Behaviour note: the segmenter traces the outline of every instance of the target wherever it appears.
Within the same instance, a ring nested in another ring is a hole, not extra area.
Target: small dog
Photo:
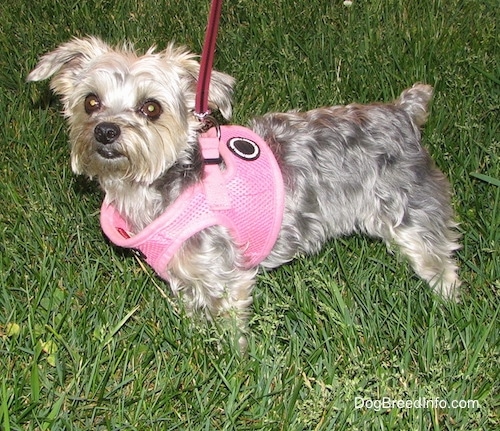
[[[420,143],[420,127],[426,122],[428,105],[433,91],[430,85],[416,84],[392,103],[325,107],[306,112],[270,113],[251,121],[250,129],[264,140],[273,153],[281,172],[284,188],[284,209],[276,240],[260,266],[273,269],[301,255],[317,252],[328,239],[357,232],[383,239],[388,245],[397,244],[410,261],[416,273],[444,298],[456,298],[460,283],[452,254],[458,248],[448,183]],[[44,56],[28,77],[29,82],[52,77],[51,88],[61,97],[69,126],[72,167],[75,173],[97,179],[105,193],[105,204],[111,204],[126,221],[131,237],[153,223],[186,189],[202,181],[205,166],[199,143],[202,124],[193,114],[199,65],[195,56],[184,48],[170,45],[161,53],[152,48],[141,57],[128,44],[114,49],[95,37],[71,40]],[[174,293],[182,293],[189,309],[202,309],[210,316],[234,313],[245,322],[258,267],[246,265],[243,245],[238,243],[228,226],[212,225],[187,238],[172,256],[165,270]],[[208,103],[227,120],[231,117],[233,77],[213,70]],[[219,168],[225,170],[225,159],[219,159]]]

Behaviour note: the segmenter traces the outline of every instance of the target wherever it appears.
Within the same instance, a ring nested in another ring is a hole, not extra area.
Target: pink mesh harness
[[[165,212],[142,231],[132,236],[128,235],[129,229],[126,222],[113,206],[104,202],[101,209],[101,227],[108,238],[115,244],[121,247],[139,250],[148,263],[161,277],[168,279],[167,266],[172,257],[184,241],[207,227],[218,225],[227,227],[245,255],[247,268],[256,266],[268,256],[277,239],[282,222],[284,203],[284,189],[282,175],[275,158],[268,146],[262,139],[249,129],[238,126],[222,126],[220,130],[220,140],[214,127],[199,137],[200,144],[205,163],[205,169],[202,181],[188,188]],[[221,156],[225,163],[225,170],[221,171],[219,166]]]

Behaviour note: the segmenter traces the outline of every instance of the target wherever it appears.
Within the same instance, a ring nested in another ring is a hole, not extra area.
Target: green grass
[[[49,93],[48,83],[27,85],[24,80],[39,56],[75,35],[95,34],[115,43],[127,38],[143,49],[155,44],[162,47],[173,39],[200,53],[209,1],[36,1],[20,0],[0,3],[0,202],[0,430],[497,430],[499,425],[499,290],[500,284],[499,235],[499,160],[500,50],[498,34],[499,13],[496,1],[454,0],[355,0],[349,9],[341,0],[225,1],[215,67],[237,77],[234,123],[245,123],[250,116],[272,110],[304,109],[353,101],[389,100],[418,80],[435,85],[436,95],[423,141],[454,187],[453,201],[463,238],[458,256],[464,288],[461,305],[438,302],[398,254],[390,256],[381,243],[360,237],[332,240],[319,256],[304,258],[258,278],[247,357],[239,357],[224,328],[187,318],[179,304],[161,295],[169,288],[129,255],[108,245],[99,229],[98,211],[102,197],[96,185],[71,174],[66,131],[57,100]],[[356,397],[372,400],[476,400],[478,405],[465,408],[355,408]]]

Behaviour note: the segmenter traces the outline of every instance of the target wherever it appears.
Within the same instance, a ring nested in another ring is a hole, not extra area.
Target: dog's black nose
[[[105,122],[99,124],[95,127],[94,132],[95,139],[99,142],[103,144],[110,144],[114,142],[119,136],[121,132],[119,126],[113,123]]]

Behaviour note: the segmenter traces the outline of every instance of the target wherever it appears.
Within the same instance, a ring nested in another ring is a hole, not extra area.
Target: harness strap
[[[231,208],[231,200],[228,193],[222,172],[219,165],[221,159],[219,151],[220,136],[215,132],[215,127],[199,136],[199,142],[203,157],[205,161],[203,183],[207,201],[212,210],[227,210]],[[219,162],[212,163],[214,160]]]

